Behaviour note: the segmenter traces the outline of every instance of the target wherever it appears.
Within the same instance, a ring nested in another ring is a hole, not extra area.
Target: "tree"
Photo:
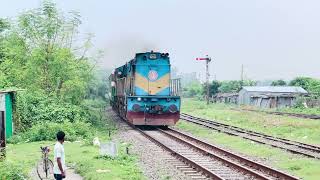
[[[0,19],[0,88],[7,88],[15,87],[19,89],[25,89],[17,94],[15,104],[17,111],[15,129],[21,131],[26,130],[31,126],[40,122],[51,121],[58,122],[67,121],[71,122],[80,121],[87,121],[90,119],[89,114],[92,108],[88,107],[84,108],[86,102],[85,98],[89,97],[90,89],[91,85],[95,83],[94,90],[97,96],[102,96],[105,87],[101,85],[100,81],[95,81],[93,70],[95,70],[91,57],[87,57],[87,52],[91,45],[90,41],[92,36],[90,34],[84,42],[79,41],[75,42],[78,33],[77,29],[81,22],[79,14],[75,12],[64,14],[58,11],[54,3],[50,1],[44,1],[40,8],[34,9],[22,14],[16,18],[18,22],[10,22]]]
[[[219,91],[223,93],[235,93],[240,91],[243,85],[244,86],[255,86],[257,82],[252,80],[248,80],[242,81],[233,80],[231,81],[223,81],[221,82],[221,86],[219,87]]]
[[[315,79],[308,77],[298,77],[290,81],[289,85],[292,86],[298,86],[303,88],[308,91],[308,92],[313,94],[317,97],[320,97],[320,81],[319,79]]]
[[[219,83],[221,82],[216,81],[212,81],[209,85],[209,96],[212,96],[218,93],[219,92],[219,88],[221,84]],[[207,87],[205,82],[203,85],[203,94],[207,95]]]
[[[56,97],[65,101],[76,104],[80,103],[87,92],[89,82],[92,77],[92,73],[93,67],[86,56],[89,46],[90,37],[82,43],[74,43],[75,36],[77,35],[77,29],[81,22],[79,14],[75,12],[71,12],[66,16],[58,11],[54,3],[50,1],[44,1],[41,7],[36,9],[31,10],[19,16],[17,25],[4,35],[3,39],[0,44],[0,47],[4,47],[0,70],[4,78],[0,78],[0,84],[5,87],[14,86],[32,91],[40,91],[45,94]],[[73,47],[76,45],[81,47]]]
[[[188,97],[194,97],[202,94],[202,87],[200,82],[198,81],[192,81],[183,88],[183,96]]]
[[[234,80],[232,81],[223,81],[221,82],[221,86],[219,87],[219,91],[223,93],[229,93],[236,92],[240,91],[241,87],[241,82],[239,81]]]
[[[286,81],[282,80],[276,80],[272,82],[271,85],[272,86],[286,86],[287,85]]]
[[[299,86],[305,89],[309,89],[309,88],[312,83],[313,79],[309,77],[298,77],[296,78],[291,81],[290,81],[289,85],[292,86]]]

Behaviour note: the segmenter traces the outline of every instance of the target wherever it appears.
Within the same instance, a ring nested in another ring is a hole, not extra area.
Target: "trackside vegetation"
[[[223,104],[211,104],[207,107],[206,102],[193,99],[184,99],[182,105],[182,111],[193,115],[209,119],[214,119],[217,121],[255,131],[275,136],[312,144],[319,145],[320,139],[320,122],[315,120],[309,120],[290,117],[285,117],[273,115],[269,115],[265,113],[242,111],[238,111],[232,110],[235,106]],[[196,136],[201,137],[211,142],[259,160],[263,161],[269,165],[280,169],[302,178],[307,179],[317,179],[320,175],[318,169],[320,166],[320,161],[313,159],[291,154],[284,151],[237,137],[231,136],[211,130],[205,128],[191,123],[180,121],[176,127],[189,132]]]
[[[145,179],[137,164],[137,157],[134,155],[126,155],[126,148],[129,144],[118,142],[118,156],[114,158],[106,156],[101,156],[99,153],[99,147],[93,146],[87,140],[89,139],[82,139],[84,140],[66,141],[64,145],[66,153],[67,166],[70,168],[74,168],[76,173],[79,173],[84,179],[133,179]],[[8,179],[27,179],[32,176],[36,176],[34,169],[35,165],[39,160],[41,156],[39,146],[49,146],[52,150],[56,141],[48,141],[22,142],[14,144],[9,144],[7,148],[7,157],[6,161],[0,164],[0,177],[4,177]],[[108,119],[104,119],[104,125],[100,128],[95,128],[95,137],[99,137],[100,143],[105,143],[109,142],[116,131],[116,127],[113,125],[112,121]],[[107,130],[112,130],[111,137],[108,136]],[[53,157],[53,152],[49,153],[51,160]]]
[[[294,155],[281,150],[247,140],[243,139],[239,137],[231,136],[211,130],[186,122],[182,122],[180,121],[177,126],[180,129],[192,133],[193,135],[204,139],[211,143],[219,145],[221,147],[226,148],[251,158],[252,160],[261,162],[272,167],[279,169],[297,177],[310,180],[317,180],[320,175],[319,169],[320,165],[320,161],[315,159],[307,158],[298,155]]]
[[[100,51],[94,52],[91,42],[92,34],[81,35],[78,29],[81,23],[81,17],[79,13],[74,11],[68,13],[60,12],[52,1],[45,0],[39,8],[28,10],[13,18],[0,18],[0,90],[16,90],[14,105],[15,109],[14,116],[14,136],[8,140],[6,151],[6,158],[0,162],[0,179],[27,179],[35,174],[30,174],[34,168],[36,163],[40,158],[40,146],[50,145],[52,149],[57,131],[62,130],[66,132],[66,141],[65,147],[67,154],[67,165],[72,167],[86,179],[142,179],[142,175],[136,165],[136,158],[132,155],[126,155],[123,150],[124,145],[120,144],[119,156],[115,158],[99,157],[99,148],[92,146],[92,141],[95,136],[105,143],[112,139],[106,136],[108,130],[115,129],[105,117],[105,107],[108,103],[105,97],[107,86],[105,75],[106,71],[102,72],[94,66],[96,61],[101,55]]]
[[[220,122],[263,133],[268,134],[275,136],[289,139],[311,144],[319,145],[320,139],[320,121],[299,118],[286,116],[271,115],[266,113],[234,110],[238,106],[225,104],[210,104],[208,107],[205,102],[193,99],[184,99],[182,105],[183,111],[197,116],[209,119],[213,119]]]

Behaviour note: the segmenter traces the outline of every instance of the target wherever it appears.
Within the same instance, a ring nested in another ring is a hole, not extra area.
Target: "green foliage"
[[[212,96],[218,93],[219,92],[219,88],[221,85],[222,84],[218,81],[212,81],[209,85],[209,96]],[[206,95],[207,95],[207,87],[206,83],[204,84],[203,85],[203,94]]]
[[[318,98],[320,97],[320,81],[319,79],[315,79],[308,77],[297,77],[289,83],[289,85],[294,86],[299,86],[303,88],[313,95],[314,96]]]
[[[4,162],[0,162],[0,175],[1,179],[7,180],[5,179],[20,180],[25,180],[27,176],[27,174],[24,170],[23,172],[23,166],[15,163],[3,161]]]
[[[243,81],[231,80],[233,81],[223,81],[221,82],[221,86],[219,88],[219,92],[225,93],[229,93],[238,92],[241,90],[242,86],[255,86],[256,84],[256,82],[251,80],[247,80]]]
[[[200,95],[201,95],[202,91],[202,86],[200,82],[198,81],[194,81],[192,82],[191,82],[184,87],[183,90],[183,96],[186,97],[194,97]]]
[[[33,125],[38,123],[49,122],[53,122],[60,123],[66,121],[72,122],[79,121],[85,121],[88,117],[88,112],[80,106],[58,100],[58,99],[53,97],[49,97],[37,91],[34,92],[20,91],[16,97],[16,113],[17,115],[15,124],[16,128],[16,131],[25,131]]]
[[[272,115],[260,112],[235,111],[235,106],[217,103],[208,105],[208,107],[204,101],[198,101],[190,99],[184,99],[182,106],[182,111],[196,116],[208,119],[213,119],[216,121],[254,131],[260,132],[266,134],[271,134],[274,136],[290,139],[310,144],[319,144],[320,136],[320,121],[309,120],[292,117]],[[309,158],[302,158],[301,156],[293,155],[284,151],[242,139],[238,137],[231,136],[204,128],[198,126],[184,121],[179,121],[176,127],[187,131],[195,135],[206,139],[210,142],[223,145],[242,153],[259,157],[269,159],[273,166],[277,167],[284,170],[287,170],[293,174],[304,179],[319,179],[320,172],[319,170],[320,162],[317,160],[312,160]]]
[[[1,74],[0,83],[2,87],[9,87],[13,86],[34,91],[38,91],[51,96],[55,96],[64,101],[74,104],[80,104],[83,98],[87,93],[89,83],[92,78],[92,67],[85,56],[88,49],[87,47],[77,48],[77,51],[73,50],[73,40],[80,22],[77,14],[73,13],[66,17],[56,9],[55,5],[49,1],[45,1],[40,8],[28,11],[19,16],[17,25],[12,23],[13,29],[5,33],[1,39],[0,44],[2,54],[0,70]],[[78,58],[77,54],[82,54]]]
[[[55,140],[56,138],[56,133],[61,130],[65,132],[66,134],[66,140],[71,141],[73,141],[83,139],[92,140],[93,134],[94,134],[94,130],[91,126],[91,124],[79,121],[73,122],[73,123],[67,121],[60,123],[52,122],[38,123],[30,128],[28,131],[19,134],[14,136],[7,141],[10,143],[17,143],[25,141],[29,141],[33,142],[36,141],[40,141]]]
[[[286,86],[287,85],[286,81],[282,80],[276,80],[272,82],[271,85],[272,86]]]
[[[40,8],[30,10],[17,17],[17,22],[9,22],[0,18],[0,88],[6,88],[15,87],[22,90],[17,93],[15,107],[16,105],[15,126],[16,132],[24,132],[32,127],[39,128],[39,126],[50,122],[54,123],[75,122],[90,122],[95,125],[101,118],[101,113],[98,113],[98,108],[102,108],[102,106],[91,108],[98,103],[94,100],[88,105],[84,98],[102,99],[106,90],[106,83],[103,79],[102,71],[96,75],[93,72],[94,68],[91,62],[93,59],[85,56],[90,47],[91,36],[87,38],[84,42],[79,41],[75,42],[78,32],[78,28],[81,23],[79,13],[73,12],[66,14],[58,11],[54,3],[50,1],[44,1]],[[49,139],[47,135],[35,138],[35,140]],[[54,124],[50,124],[52,128],[55,129]]]
[[[7,19],[0,18],[0,34],[6,30],[10,28],[10,24]]]
[[[94,99],[96,100],[90,99],[86,99],[88,100],[83,101],[81,108],[87,112],[87,121],[91,123],[93,125],[97,127],[102,127],[104,124],[104,117],[106,103],[107,102],[102,99]]]
[[[87,98],[94,99],[99,99],[108,100],[106,97],[106,92],[107,94],[110,84],[110,83],[106,76],[107,74],[111,74],[111,71],[102,69],[98,69],[100,70],[97,70],[94,76],[95,81],[91,81],[89,87],[89,93],[87,97]]]
[[[241,90],[242,86],[254,86],[256,85],[256,81],[249,80],[241,81],[234,80],[232,81],[212,81],[209,85],[210,96],[212,96],[218,93],[228,93],[237,92]],[[183,90],[183,96],[186,97],[200,97],[201,95],[205,95],[207,94],[207,90],[206,83],[205,83],[201,85],[199,81],[195,81],[185,86]]]

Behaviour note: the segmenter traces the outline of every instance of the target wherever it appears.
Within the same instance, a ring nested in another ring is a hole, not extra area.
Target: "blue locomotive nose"
[[[170,62],[169,53],[152,52],[141,53],[137,53],[134,59],[133,59],[124,65],[115,69],[115,73],[111,76],[112,84],[112,99],[111,103],[113,107],[121,116],[134,125],[175,125],[179,119],[180,113],[180,97],[178,94],[180,85],[180,81],[170,79]]]

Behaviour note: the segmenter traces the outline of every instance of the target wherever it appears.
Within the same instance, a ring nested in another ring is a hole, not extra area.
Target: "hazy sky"
[[[131,59],[136,51],[149,50],[153,49],[170,53],[172,64],[177,67],[180,72],[201,72],[204,77],[204,62],[198,62],[194,59],[208,54],[214,59],[211,65],[211,75],[216,74],[217,80],[240,79],[241,64],[244,64],[245,76],[251,79],[289,79],[301,75],[320,78],[320,1],[312,0],[219,0],[125,0],[108,1],[96,0],[85,1],[73,0],[56,0],[59,9],[66,11],[75,10],[81,13],[83,20],[81,28],[82,33],[95,33],[95,48],[105,50],[105,56],[100,64],[105,67],[115,67]],[[0,17],[12,17],[25,10],[39,6],[40,0],[0,0]]]

